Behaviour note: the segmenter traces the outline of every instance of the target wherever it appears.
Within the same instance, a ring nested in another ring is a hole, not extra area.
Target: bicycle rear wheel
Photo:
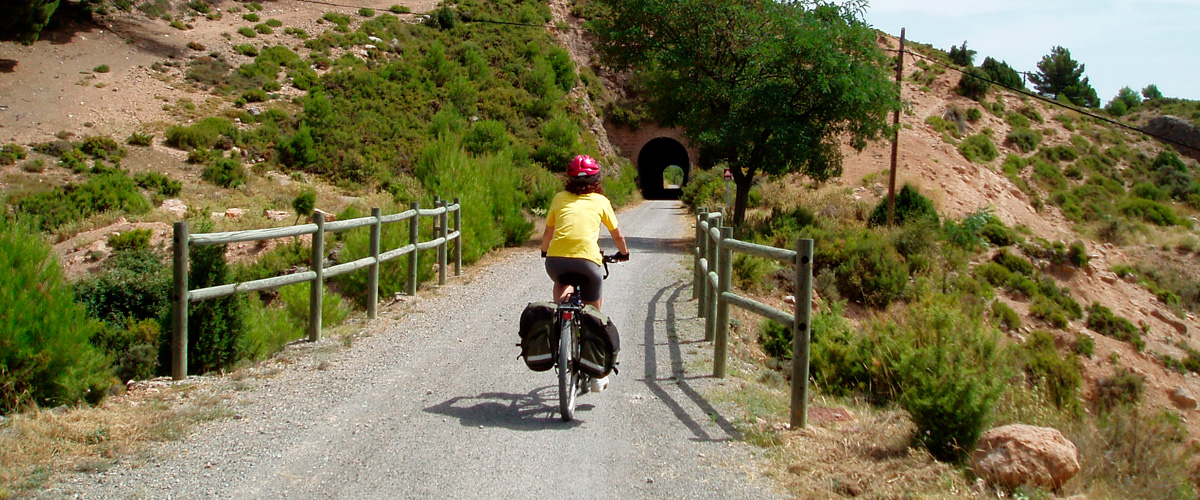
[[[574,358],[574,350],[576,334],[574,321],[560,321],[560,329],[558,355],[558,363],[560,414],[563,421],[572,421],[576,404],[577,384],[579,375],[573,364]]]

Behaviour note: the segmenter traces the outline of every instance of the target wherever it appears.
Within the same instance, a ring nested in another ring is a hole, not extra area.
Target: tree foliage
[[[1086,107],[1099,107],[1099,99],[1095,90],[1089,83],[1088,78],[1083,76],[1085,66],[1072,58],[1069,50],[1061,46],[1055,46],[1049,55],[1045,55],[1037,65],[1039,71],[1030,75],[1030,79],[1039,93],[1056,97],[1064,96],[1073,104]]]
[[[900,107],[897,91],[889,78],[890,64],[875,43],[875,33],[860,18],[866,2],[852,1],[842,4],[797,1],[735,0],[603,0],[613,14],[593,23],[604,59],[616,67],[636,69],[645,83],[653,117],[663,125],[682,127],[690,142],[702,149],[702,163],[727,163],[737,186],[734,223],[741,224],[754,177],[759,173],[775,176],[798,171],[820,181],[841,174],[841,140],[848,138],[857,149],[887,131],[886,113]]]
[[[1019,73],[1005,62],[994,59],[990,57],[986,57],[980,67],[987,75],[990,80],[1006,87],[1017,89],[1024,89],[1024,83]]]
[[[5,3],[5,13],[0,18],[0,39],[11,37],[26,44],[31,44],[38,39],[41,31],[46,25],[59,6],[60,0],[12,0]]]
[[[973,59],[977,51],[967,49],[967,43],[965,39],[961,47],[952,46],[949,52],[950,61],[960,66],[964,66],[969,67],[973,65]]]

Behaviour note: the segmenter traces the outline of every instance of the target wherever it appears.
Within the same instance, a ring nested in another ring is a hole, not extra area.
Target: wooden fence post
[[[724,223],[719,211],[718,216],[709,218],[709,229],[705,235],[708,270],[704,279],[705,287],[705,341],[712,343],[715,339],[715,321],[717,294],[716,288],[711,282],[708,276],[717,271],[719,265],[718,250],[720,241],[712,238],[711,233],[712,225]]]
[[[710,214],[704,210],[698,217],[697,232],[697,243],[696,274],[697,278],[696,285],[698,287],[697,308],[697,317],[704,318],[707,313],[707,270],[712,269],[707,254],[708,237],[707,232],[703,230],[702,223],[708,223]],[[700,265],[701,259],[706,263],[706,268]]]
[[[461,198],[456,197],[453,204],[457,206],[454,217],[454,230],[458,235],[456,239],[455,250],[455,270],[454,274],[456,277],[461,276],[463,239],[462,230],[462,221],[461,217],[462,213]]]
[[[716,293],[717,305],[715,325],[716,329],[716,343],[714,349],[714,377],[721,378],[726,377],[726,367],[728,348],[729,302],[723,298],[722,294],[731,290],[732,261],[733,250],[726,246],[720,246],[719,251],[718,264],[718,287]],[[720,229],[721,241],[732,237],[733,227],[723,226]]]
[[[444,239],[438,247],[437,255],[438,257],[438,278],[439,286],[444,286],[446,282],[448,258],[448,241],[446,241],[448,234],[448,222],[447,201],[442,200],[438,203],[443,211],[437,216],[437,231],[435,237]]]
[[[312,251],[310,268],[314,271],[316,276],[311,283],[310,292],[310,304],[308,341],[315,342],[321,339],[321,327],[324,271],[323,267],[324,251],[324,214],[314,211],[313,220],[317,227],[312,239]]]
[[[181,380],[187,377],[188,334],[187,330],[188,304],[188,255],[189,235],[188,222],[174,222],[173,227],[173,288],[171,297],[173,304],[173,324],[171,340],[171,372],[173,380]]]
[[[812,269],[813,239],[798,239],[794,281],[795,305],[793,332],[793,352],[791,410],[791,425],[793,429],[807,427],[807,401],[811,331]]]
[[[409,220],[409,244],[414,245],[414,250],[410,252],[409,267],[408,294],[411,296],[416,296],[418,279],[418,265],[419,261],[418,256],[419,252],[415,247],[419,240],[419,215],[415,212]],[[418,202],[411,202],[410,207],[414,212],[419,211],[420,206]]]
[[[701,298],[701,291],[699,287],[701,286],[701,273],[700,266],[701,250],[700,252],[702,238],[700,222],[706,209],[701,207],[697,213],[695,219],[695,236],[693,248],[693,267],[694,271],[693,276],[692,299],[697,300]]]
[[[370,250],[372,258],[376,260],[369,266],[368,275],[368,300],[367,310],[369,319],[375,319],[377,315],[379,267],[380,244],[382,221],[380,220],[381,214],[381,209],[376,207],[371,209],[371,216],[375,218],[370,230]]]

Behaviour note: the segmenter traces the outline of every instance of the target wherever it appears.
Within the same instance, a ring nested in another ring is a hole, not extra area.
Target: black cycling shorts
[[[545,262],[545,268],[549,276],[557,283],[562,283],[565,275],[572,274],[578,276],[572,280],[578,282],[579,288],[581,299],[585,302],[592,302],[599,301],[602,296],[603,275],[601,270],[601,266],[587,259],[563,257],[546,257]]]

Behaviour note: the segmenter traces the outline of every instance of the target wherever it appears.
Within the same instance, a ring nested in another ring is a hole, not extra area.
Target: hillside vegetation
[[[3,145],[6,162],[36,161],[43,169],[23,168],[31,177],[49,169],[66,183],[15,183],[3,196],[19,220],[65,239],[95,223],[121,215],[132,221],[162,219],[154,207],[167,198],[179,198],[189,205],[209,203],[203,199],[236,196],[268,209],[310,211],[314,206],[342,205],[340,219],[364,215],[373,203],[390,213],[406,209],[411,201],[430,207],[435,196],[463,199],[465,262],[472,262],[493,248],[524,244],[534,227],[530,215],[544,210],[560,184],[555,175],[575,153],[600,155],[596,137],[584,125],[580,102],[588,93],[571,59],[546,31],[469,19],[522,23],[548,23],[551,14],[545,2],[528,1],[500,4],[467,1],[420,18],[404,14],[362,12],[356,17],[335,13],[324,15],[322,33],[286,28],[287,42],[256,44],[249,33],[225,50],[199,52],[185,62],[167,61],[152,68],[181,85],[209,95],[203,111],[190,101],[176,103],[188,121],[119,138],[94,129],[81,137],[68,130],[46,143]],[[42,369],[16,369],[36,360],[45,341],[4,330],[5,352],[20,358],[6,364],[5,412],[33,404],[53,406],[80,401],[90,383],[100,396],[108,386],[94,381],[151,377],[164,372],[169,322],[167,253],[148,230],[110,236],[106,251],[88,257],[102,262],[98,272],[67,285],[58,274],[46,275],[49,283],[74,295],[98,329],[89,341],[106,355],[49,377]],[[196,303],[190,316],[192,373],[220,370],[271,354],[305,328],[307,286],[291,286],[280,291]],[[228,264],[225,247],[193,248],[190,282],[193,288],[278,275],[308,260],[307,242],[297,241],[273,245],[255,260]],[[337,326],[365,296],[365,272],[338,277],[326,302],[326,326]],[[171,147],[188,161],[177,169],[134,173],[125,167],[144,147]],[[634,174],[625,161],[607,157],[606,189],[617,204],[635,196]],[[333,244],[345,262],[366,255],[368,235],[365,230],[340,234]],[[385,297],[406,288],[406,261],[383,267],[380,288]],[[189,213],[193,233],[238,227],[236,221],[210,221],[202,204]],[[6,311],[39,294],[39,287],[21,286],[2,305]],[[204,19],[202,5],[171,6],[178,19]],[[261,4],[231,4],[225,13],[257,17]],[[407,233],[384,231],[386,249],[407,244]],[[31,270],[55,266],[47,259],[26,259],[14,264]],[[202,183],[184,183],[176,175],[196,168]],[[73,316],[49,316],[45,321],[74,324]],[[263,32],[283,27],[279,21],[267,20]],[[432,272],[424,267],[418,277],[426,280]],[[44,255],[45,243],[30,242]]]

